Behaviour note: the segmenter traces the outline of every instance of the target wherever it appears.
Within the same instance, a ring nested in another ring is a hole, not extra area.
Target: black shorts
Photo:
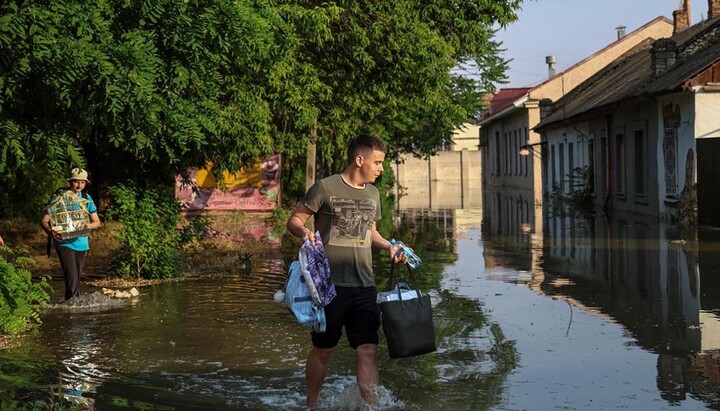
[[[377,345],[379,341],[378,332],[380,324],[380,313],[377,301],[377,291],[375,287],[336,287],[337,295],[325,309],[326,323],[326,333],[320,333],[312,332],[312,341],[314,346],[318,348],[332,348],[336,346],[342,335],[342,328],[345,327],[349,344],[354,349],[363,344],[373,344]]]

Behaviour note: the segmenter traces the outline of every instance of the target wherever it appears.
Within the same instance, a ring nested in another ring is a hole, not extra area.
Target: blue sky
[[[508,73],[510,82],[499,87],[521,87],[534,86],[547,78],[548,70],[544,56],[553,55],[557,56],[557,72],[562,71],[606,46],[617,39],[616,27],[623,25],[628,33],[659,16],[664,16],[672,20],[672,12],[680,6],[682,0],[526,0],[519,14],[519,20],[497,33],[497,39],[503,42],[504,54],[505,59],[513,59]],[[690,0],[691,24],[695,24],[707,15],[708,0]]]

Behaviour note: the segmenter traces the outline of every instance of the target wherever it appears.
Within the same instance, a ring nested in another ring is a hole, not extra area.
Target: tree
[[[55,188],[50,176],[63,176],[70,167],[86,165],[92,174],[95,190],[122,182],[169,185],[176,174],[211,162],[214,172],[235,171],[270,152],[284,152],[288,171],[302,161],[311,127],[317,130],[320,156],[327,173],[342,166],[346,142],[360,131],[371,131],[391,143],[394,150],[430,154],[449,139],[451,130],[479,110],[479,93],[503,79],[504,62],[499,57],[499,44],[493,41],[493,25],[513,21],[521,0],[438,1],[394,0],[378,2],[352,0],[333,2],[294,0],[100,0],[92,2],[65,0],[8,0],[0,4],[0,185],[8,189],[0,197],[0,206]],[[477,81],[453,75],[450,69],[466,61],[475,61],[483,75]],[[1,206],[0,217],[9,209]]]
[[[223,0],[210,1],[140,0],[83,2],[79,1],[29,1],[11,0],[0,5],[0,177],[10,190],[23,190],[15,178],[38,166],[50,173],[64,174],[70,165],[85,165],[86,158],[94,180],[108,186],[121,181],[168,182],[177,173],[212,162],[218,172],[226,169],[235,170],[262,155],[273,151],[272,116],[266,95],[280,68],[287,65],[283,31],[291,31],[274,8],[264,2]]]
[[[327,30],[318,35],[317,24],[306,24],[306,15],[298,12],[283,14],[295,27],[300,39],[300,57],[310,64],[324,87],[314,89],[313,100],[317,105],[318,160],[326,173],[331,173],[343,167],[345,162],[344,146],[360,131],[368,131],[379,135],[391,144],[391,156],[403,151],[428,156],[450,140],[452,130],[480,111],[481,94],[505,78],[506,63],[500,56],[500,43],[494,41],[494,25],[505,25],[517,18],[515,12],[521,1],[394,0],[379,2],[350,0],[327,3],[320,1],[279,0],[291,10],[326,10]],[[303,141],[309,130],[293,123],[292,118],[276,107],[274,111],[281,125],[279,132],[289,135],[282,141],[292,143]],[[462,77],[452,72],[453,67],[473,61],[482,75],[474,79]],[[303,162],[302,147],[287,146],[287,162]],[[293,158],[292,153],[297,153],[301,158]]]

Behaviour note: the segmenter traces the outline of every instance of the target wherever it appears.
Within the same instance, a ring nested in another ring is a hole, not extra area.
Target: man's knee
[[[325,348],[313,347],[313,348],[309,357],[321,363],[325,363],[329,362],[332,354],[332,348]]]
[[[356,354],[359,360],[370,360],[374,361],[377,358],[378,346],[374,344],[362,344],[356,348]]]

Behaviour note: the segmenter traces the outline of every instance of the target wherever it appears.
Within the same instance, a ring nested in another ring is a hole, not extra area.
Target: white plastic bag
[[[418,298],[420,298],[422,294],[417,290],[412,290],[408,284],[404,282],[398,282],[392,290],[388,291],[378,292],[377,299],[378,304],[389,301],[408,300]]]

